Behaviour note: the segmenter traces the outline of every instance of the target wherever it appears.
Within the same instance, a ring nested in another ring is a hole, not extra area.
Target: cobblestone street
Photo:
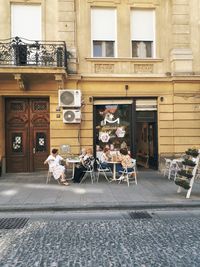
[[[178,215],[174,212],[153,212],[137,214],[150,215],[152,218],[133,218],[135,212],[125,211],[118,212],[104,211],[105,212],[75,213],[61,213],[21,214],[20,217],[25,217],[29,220],[22,229],[0,229],[0,266],[5,267],[30,267],[34,266],[49,267],[85,267],[106,267],[137,266],[141,267],[174,266],[200,266],[200,258],[199,254],[200,246],[199,234],[200,228],[199,224],[200,212],[179,212]],[[5,215],[1,214],[1,218],[6,218],[10,217],[15,218],[20,215]]]

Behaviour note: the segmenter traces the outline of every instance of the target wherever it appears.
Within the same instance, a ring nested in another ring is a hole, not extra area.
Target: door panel
[[[49,153],[48,144],[49,143],[48,136],[48,129],[34,129],[33,132],[33,151],[32,149],[33,157],[33,167],[35,171],[43,170],[44,168],[44,162],[47,157]]]
[[[157,168],[157,145],[156,128],[156,124],[154,123],[149,123],[148,126],[148,134],[149,150],[149,165],[153,168]]]
[[[36,171],[46,169],[43,163],[49,153],[49,104],[48,99],[10,99],[12,98],[6,100],[6,143],[7,161],[6,159],[7,172],[23,172]]]
[[[28,170],[28,160],[27,141],[28,129],[21,130],[17,130],[13,129],[15,130],[10,130],[8,136],[7,149],[7,171],[10,172],[27,172]]]
[[[45,168],[43,164],[49,153],[49,102],[45,99],[31,99],[30,102],[30,130],[31,134],[30,143],[30,152],[32,160],[32,164],[31,168],[35,171],[43,170]]]

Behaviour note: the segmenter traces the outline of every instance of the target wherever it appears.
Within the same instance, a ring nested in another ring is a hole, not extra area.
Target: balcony
[[[26,67],[53,68],[62,68],[67,69],[67,59],[70,57],[66,56],[71,54],[67,51],[65,42],[59,41],[36,41],[24,39],[17,37],[4,40],[0,40],[0,68],[5,67],[21,67],[28,68]]]

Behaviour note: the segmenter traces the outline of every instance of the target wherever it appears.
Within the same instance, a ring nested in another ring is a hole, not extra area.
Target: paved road
[[[15,222],[21,218],[27,218],[27,222],[23,228],[17,229],[0,229],[0,266],[5,267],[69,267],[147,267],[151,266],[155,267],[160,266],[166,267],[170,266],[187,267],[191,267],[200,266],[200,226],[199,222],[200,216],[200,210],[166,211],[152,210],[148,212],[138,211],[122,211],[80,212],[67,212],[63,213],[59,212],[49,213],[23,213],[20,214],[0,213],[0,227],[5,228],[6,224],[3,227],[3,219],[15,218]]]

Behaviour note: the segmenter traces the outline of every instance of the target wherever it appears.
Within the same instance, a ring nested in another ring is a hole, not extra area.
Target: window
[[[145,58],[150,58],[155,57],[155,21],[154,10],[133,10],[131,13],[131,29],[132,51],[132,57]]]
[[[41,31],[42,33],[41,26],[41,5],[30,5],[24,4],[26,5],[20,4],[12,4],[11,7],[11,37],[17,37],[15,36],[32,40],[41,40]]]
[[[95,113],[96,123],[95,128],[96,136],[95,145],[96,143],[97,158],[99,153],[105,148],[103,147],[108,147],[112,151],[118,151],[122,148],[127,147],[129,151],[131,147],[131,123],[130,125],[131,117],[131,108],[132,106],[130,101],[121,101],[117,101],[116,104],[111,103],[115,101],[110,101],[110,104],[95,104]]]
[[[111,8],[92,8],[91,13],[91,28],[92,48],[93,52],[92,53],[93,57],[114,57],[116,53],[115,54],[116,36],[116,13],[115,9]]]
[[[114,42],[112,41],[93,41],[93,56],[96,57],[114,57]]]

